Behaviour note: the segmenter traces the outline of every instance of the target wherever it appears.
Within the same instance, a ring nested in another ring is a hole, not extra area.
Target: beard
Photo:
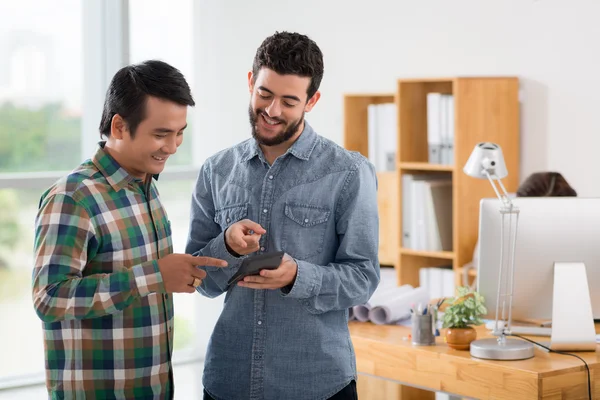
[[[266,146],[275,146],[283,143],[291,139],[296,133],[304,120],[304,114],[297,120],[287,124],[285,120],[278,118],[270,118],[282,124],[285,129],[274,137],[268,138],[261,136],[258,130],[258,119],[265,111],[261,109],[257,109],[255,113],[250,104],[248,110],[250,123],[252,131],[252,137],[260,144]]]

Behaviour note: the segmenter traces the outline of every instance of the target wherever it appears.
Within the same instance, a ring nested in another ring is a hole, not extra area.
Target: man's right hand
[[[181,292],[191,293],[195,292],[196,288],[206,276],[206,272],[198,268],[198,266],[227,267],[227,262],[220,259],[209,257],[199,257],[188,254],[171,254],[158,260],[158,266],[161,273],[166,292],[168,293]]]
[[[228,251],[237,253],[235,255],[246,255],[258,251],[260,247],[259,241],[262,235],[266,233],[266,230],[259,224],[248,219],[244,219],[229,226],[225,232],[225,241]]]

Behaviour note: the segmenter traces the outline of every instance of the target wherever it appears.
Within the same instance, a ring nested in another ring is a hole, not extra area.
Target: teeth
[[[159,161],[162,161],[166,158],[161,158],[154,156],[152,156],[153,158]]]
[[[269,118],[263,114],[263,117],[266,122],[270,125],[274,125],[278,123],[278,122]]]

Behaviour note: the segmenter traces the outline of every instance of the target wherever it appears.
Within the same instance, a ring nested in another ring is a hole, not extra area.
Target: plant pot
[[[459,350],[469,350],[471,342],[477,338],[477,332],[471,326],[466,328],[447,328],[445,335],[445,339],[448,346],[454,349]]]

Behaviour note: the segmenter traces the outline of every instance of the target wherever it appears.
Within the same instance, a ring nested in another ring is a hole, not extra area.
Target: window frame
[[[82,0],[82,24],[83,78],[81,146],[81,161],[90,158],[101,138],[90,133],[97,132],[106,91],[112,77],[116,71],[130,62],[129,53],[129,0]],[[39,189],[40,193],[70,171],[38,171],[40,172],[0,173],[0,189]],[[10,376],[0,376],[0,393],[7,390],[45,384],[45,370],[35,373]],[[193,165],[166,167],[160,178],[171,181],[186,180],[195,180],[198,176],[201,159],[194,156]],[[204,357],[200,344],[196,343],[188,349],[178,351],[173,357],[173,364],[178,365],[203,361]],[[195,148],[196,137],[192,131],[191,147]],[[194,304],[194,315],[197,315],[198,298]]]

